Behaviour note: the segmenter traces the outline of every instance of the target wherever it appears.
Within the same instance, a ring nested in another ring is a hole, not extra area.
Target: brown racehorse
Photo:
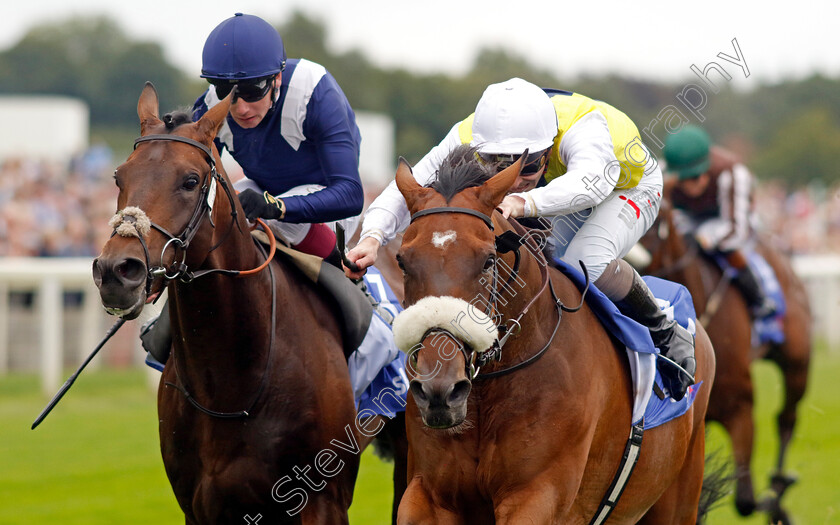
[[[513,225],[494,210],[517,177],[522,160],[482,183],[459,174],[484,168],[475,160],[473,151],[457,149],[441,168],[436,187],[420,187],[403,160],[395,178],[413,216],[398,256],[405,275],[406,305],[427,301],[430,316],[434,310],[451,313],[454,329],[432,328],[423,324],[395,327],[395,338],[412,331],[420,343],[409,354],[410,399],[405,413],[409,442],[409,485],[399,509],[398,524],[590,524],[619,469],[631,427],[631,384],[626,351],[609,335],[585,303],[573,314],[558,305],[579,305],[583,297],[575,285],[541,258],[541,251],[521,247],[521,255],[497,252],[496,235],[513,230]],[[691,409],[683,416],[645,432],[638,463],[608,523],[694,524],[704,469],[704,421],[709,389],[714,379],[714,354],[703,329],[697,332],[697,379],[704,382]],[[512,327],[498,360],[485,364],[475,379],[472,368],[480,363],[475,353],[485,344],[483,332],[496,336],[496,326]],[[492,322],[483,307],[446,312],[451,303],[487,305],[506,322]],[[468,313],[479,318],[473,327],[461,330]],[[516,273],[506,277],[495,271],[502,262]]]
[[[652,258],[645,272],[682,283],[691,293],[698,318],[707,318],[705,325],[717,356],[718,369],[707,415],[708,420],[720,422],[731,437],[736,471],[735,505],[740,514],[747,516],[759,508],[768,512],[772,523],[790,523],[780,504],[781,496],[794,479],[784,474],[784,460],[797,418],[797,405],[805,393],[812,344],[810,334],[812,319],[804,285],[794,273],[789,261],[760,238],[757,248],[776,273],[785,296],[787,308],[784,320],[785,343],[752,348],[750,314],[743,295],[725,279],[718,265],[710,259],[701,255],[696,244],[676,232],[667,189],[657,221],[640,242],[649,251]],[[771,478],[771,488],[774,495],[757,505],[754,493],[750,466],[754,439],[753,406],[753,386],[750,373],[750,362],[756,358],[765,358],[777,363],[784,377],[785,391],[784,403],[777,419],[779,442],[776,471]]]
[[[148,299],[168,287],[173,345],[158,391],[159,432],[165,469],[187,524],[250,523],[347,523],[365,430],[377,427],[369,421],[358,421],[334,305],[302,273],[280,258],[270,260],[264,250],[252,240],[241,206],[233,193],[213,141],[230,108],[230,97],[213,107],[196,123],[158,117],[158,96],[149,82],[137,102],[142,131],[135,150],[115,172],[119,212],[112,221],[115,232],[93,264],[94,277],[107,311],[129,320],[137,317]]]

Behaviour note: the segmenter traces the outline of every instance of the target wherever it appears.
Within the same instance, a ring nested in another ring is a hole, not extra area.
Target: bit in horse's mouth
[[[103,304],[103,307],[107,313],[127,320],[132,320],[138,317],[142,311],[146,301],[145,294],[141,294],[138,298],[138,300],[135,304],[128,308],[122,308],[110,307]]]

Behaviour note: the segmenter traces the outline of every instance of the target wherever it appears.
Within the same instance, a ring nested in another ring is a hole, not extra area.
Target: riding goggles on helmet
[[[545,166],[548,160],[550,149],[536,152],[528,155],[520,172],[520,176],[525,176],[534,175],[540,172]],[[509,154],[491,154],[479,153],[479,157],[486,162],[496,163],[498,170],[503,170],[520,159],[521,155]]]
[[[269,92],[274,84],[274,76],[253,80],[234,82],[214,79],[210,81],[215,87],[216,94],[220,99],[224,99],[230,93],[234,86],[238,87],[234,95],[233,102],[240,99],[248,103],[256,102],[263,99]]]

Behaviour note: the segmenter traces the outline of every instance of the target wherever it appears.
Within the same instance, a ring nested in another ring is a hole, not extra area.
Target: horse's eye
[[[121,188],[120,180],[117,173],[117,169],[116,171],[115,169],[113,177],[115,184],[118,188]]]
[[[397,256],[396,254],[396,259],[398,266],[403,273],[405,273],[406,270],[401,256],[398,254]]]
[[[488,257],[484,264],[483,269],[485,271],[491,270],[494,267],[496,260],[495,254],[493,254]]]
[[[194,190],[199,183],[199,177],[196,175],[190,175],[183,181],[182,188],[186,190]]]

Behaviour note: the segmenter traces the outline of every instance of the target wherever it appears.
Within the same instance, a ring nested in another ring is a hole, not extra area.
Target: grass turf
[[[155,397],[148,387],[144,370],[102,370],[83,374],[74,387],[36,431],[29,426],[48,401],[40,393],[36,376],[10,375],[0,379],[0,524],[59,523],[68,525],[184,523],[165,476],[158,448]],[[814,359],[808,393],[801,404],[799,424],[788,456],[787,469],[798,474],[800,481],[788,491],[784,501],[797,524],[840,525],[840,487],[836,473],[840,468],[840,397],[833,388],[840,373],[840,353],[818,349]],[[766,489],[776,454],[775,414],[781,401],[782,389],[778,369],[767,363],[753,364],[753,376],[757,386],[756,447],[753,463],[754,483],[759,494]],[[378,460],[370,451],[364,453],[353,505],[350,510],[352,524],[389,523],[391,500],[391,465]],[[735,512],[730,495],[709,515],[708,524],[764,524],[761,515],[742,520]],[[707,449],[730,453],[728,439],[719,426],[711,427]]]

